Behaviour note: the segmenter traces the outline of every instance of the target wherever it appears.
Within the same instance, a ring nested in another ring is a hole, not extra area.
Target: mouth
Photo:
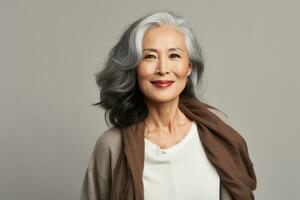
[[[151,83],[155,86],[159,88],[165,88],[170,86],[175,81],[167,80],[157,80],[155,81],[151,81]]]
[[[156,84],[165,84],[172,83],[175,81],[169,80],[154,80],[156,81],[151,81],[151,83]]]

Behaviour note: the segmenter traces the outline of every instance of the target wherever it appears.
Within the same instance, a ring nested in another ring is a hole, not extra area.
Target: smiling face
[[[167,102],[173,100],[178,97],[185,87],[187,82],[187,77],[191,74],[192,68],[190,64],[188,52],[184,40],[184,35],[173,27],[169,26],[164,26],[160,27],[156,27],[149,30],[145,33],[142,44],[143,53],[142,58],[137,68],[137,77],[140,89],[146,99],[156,102]],[[170,80],[175,81],[168,87],[160,87],[150,82],[156,80]]]

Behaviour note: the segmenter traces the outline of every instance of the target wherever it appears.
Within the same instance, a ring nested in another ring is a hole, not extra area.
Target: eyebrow
[[[157,52],[157,50],[153,48],[147,48],[143,49],[143,53],[145,51],[150,51]],[[178,48],[169,48],[168,51],[172,51],[176,50],[183,51],[182,49],[177,47]]]

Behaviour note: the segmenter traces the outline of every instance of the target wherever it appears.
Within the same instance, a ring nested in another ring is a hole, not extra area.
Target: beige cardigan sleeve
[[[110,195],[113,174],[113,170],[118,158],[119,154],[121,150],[121,137],[119,129],[113,127],[101,134],[97,140],[92,153],[89,160],[82,185],[80,197],[80,200],[105,200],[109,199],[109,193]],[[226,188],[220,183],[220,200],[232,200],[230,195]],[[219,111],[211,110],[213,112],[224,121],[229,124],[228,118],[224,114]]]
[[[110,194],[114,167],[117,161],[121,148],[121,136],[117,128],[114,127],[107,130],[99,136],[97,140],[92,153],[89,159],[88,165],[86,169],[84,178],[81,189],[80,200],[107,200]]]

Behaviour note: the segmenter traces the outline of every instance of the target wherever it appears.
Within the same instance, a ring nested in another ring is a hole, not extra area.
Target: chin
[[[153,102],[156,103],[165,103],[173,101],[177,99],[178,97],[179,99],[179,95],[171,96],[163,95],[159,95],[161,96],[151,96],[150,99],[148,96],[148,100],[149,99]]]

